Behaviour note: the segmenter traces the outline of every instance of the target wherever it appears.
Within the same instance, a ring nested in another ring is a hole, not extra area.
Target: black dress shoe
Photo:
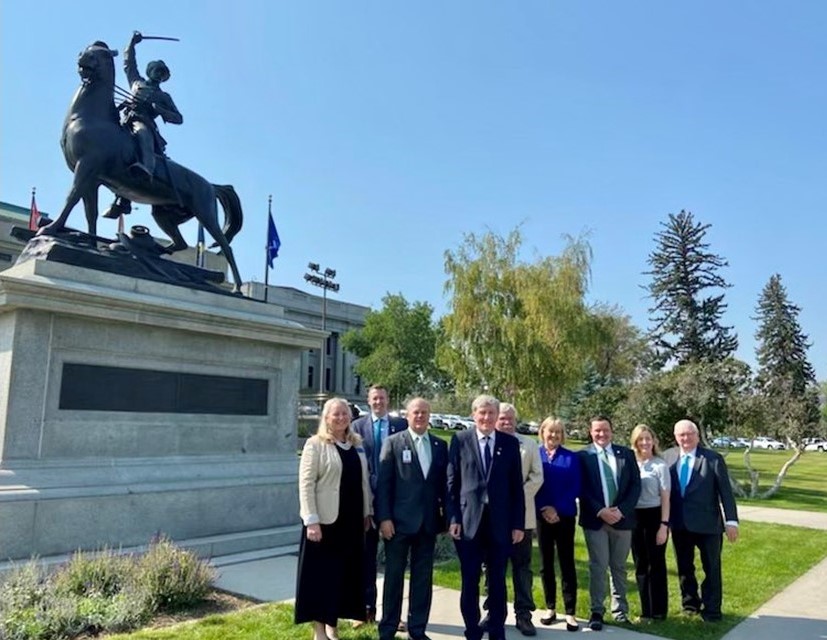
[[[590,617],[588,624],[589,629],[593,631],[601,631],[603,628],[603,615],[599,613],[593,612]]]
[[[479,628],[482,633],[488,633],[489,621],[489,616],[486,612],[486,615],[480,620],[479,624]]]
[[[549,626],[554,623],[557,619],[557,615],[556,612],[550,616],[542,617],[540,618],[540,622],[542,625]]]
[[[535,636],[537,633],[536,629],[531,620],[530,616],[519,616],[516,620],[516,628],[525,636]]]
[[[569,632],[574,632],[579,631],[579,625],[576,621],[576,618],[574,623],[570,622],[569,623],[568,616],[567,615],[566,624],[566,630]]]

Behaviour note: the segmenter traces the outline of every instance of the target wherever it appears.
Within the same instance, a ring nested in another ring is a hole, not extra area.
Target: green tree
[[[437,331],[432,320],[433,308],[426,302],[416,302],[410,305],[402,294],[388,294],[382,300],[383,306],[380,311],[368,311],[363,328],[348,331],[342,338],[343,347],[358,356],[360,360],[355,367],[355,371],[370,384],[381,384],[388,388],[391,398],[399,403],[407,396],[413,393],[421,393],[429,388],[439,376],[435,366],[435,356]]]
[[[709,291],[723,290],[730,286],[719,273],[720,268],[728,266],[727,261],[710,251],[704,236],[711,225],[695,222],[692,213],[682,210],[678,215],[670,214],[661,231],[655,234],[656,248],[647,259],[651,270],[644,273],[652,278],[647,288],[654,303],[649,310],[652,323],[651,337],[664,365],[671,361],[678,364],[719,361],[733,354],[737,348],[738,342],[730,327],[722,326],[721,320],[726,308],[723,293],[707,295]]]
[[[759,392],[768,399],[767,407],[776,423],[772,435],[784,437],[798,444],[804,436],[816,432],[819,420],[819,401],[814,370],[807,357],[807,351],[810,345],[797,320],[801,309],[790,301],[779,274],[773,274],[760,294],[754,319],[758,322],[756,356],[759,367],[756,379]]]
[[[589,279],[590,247],[583,239],[570,239],[561,255],[536,258],[533,262],[520,261],[519,255],[522,239],[518,228],[505,237],[488,232],[480,236],[468,234],[458,249],[445,253],[446,291],[450,296],[449,312],[443,319],[444,337],[439,352],[440,362],[454,378],[459,389],[485,390],[516,405],[522,415],[547,415],[581,381],[585,366],[593,356],[600,337],[595,320],[584,300]]]

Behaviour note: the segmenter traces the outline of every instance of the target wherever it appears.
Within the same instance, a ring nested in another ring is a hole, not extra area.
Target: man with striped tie
[[[721,561],[722,538],[724,533],[730,542],[736,542],[738,535],[738,522],[737,509],[726,464],[722,456],[713,450],[699,446],[699,432],[696,424],[689,420],[679,420],[674,427],[674,435],[678,446],[663,453],[663,459],[669,465],[672,483],[670,506],[670,526],[677,563],[683,611],[690,614],[701,614],[706,622],[715,622],[721,620],[722,588]],[[695,548],[698,549],[705,575],[700,595],[694,567]]]
[[[632,532],[635,526],[635,509],[641,490],[640,474],[634,453],[629,448],[612,443],[613,433],[611,420],[605,416],[597,416],[591,419],[590,428],[591,444],[579,452],[582,479],[581,484],[579,524],[583,528],[589,559],[590,618],[588,625],[592,631],[602,631],[605,611],[606,573],[610,571],[611,599],[611,612],[616,622],[629,623],[627,593],[626,566],[631,547]]]

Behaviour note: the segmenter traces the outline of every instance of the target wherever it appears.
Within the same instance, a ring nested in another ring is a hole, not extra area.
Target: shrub
[[[60,593],[82,596],[98,595],[106,597],[111,597],[120,592],[126,584],[134,582],[135,566],[135,559],[131,556],[118,554],[109,548],[105,548],[100,551],[91,554],[80,551],[75,552],[70,561],[54,574],[55,589]]]
[[[96,635],[102,632],[120,632],[132,630],[147,623],[156,611],[171,610],[195,604],[207,595],[214,579],[214,570],[190,552],[177,548],[166,537],[152,543],[147,553],[140,558],[119,555],[109,549],[94,553],[76,552],[68,563],[58,568],[49,577],[35,559],[11,571],[0,585],[0,640],[57,640],[76,637],[82,634]]]
[[[176,547],[168,538],[162,537],[152,543],[146,554],[138,560],[136,580],[138,585],[143,588],[153,609],[159,611],[171,611],[192,605],[203,599],[209,592],[215,579],[215,572],[207,563],[199,559],[193,552]]]

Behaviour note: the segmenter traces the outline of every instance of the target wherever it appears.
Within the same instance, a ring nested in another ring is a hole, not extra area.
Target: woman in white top
[[[636,509],[636,524],[632,538],[632,552],[635,565],[636,578],[641,604],[641,621],[662,620],[666,618],[668,595],[665,554],[670,512],[670,496],[671,484],[669,470],[665,462],[659,457],[658,440],[651,428],[644,424],[639,424],[632,431],[630,442],[636,456],[641,475],[641,493]]]
[[[364,588],[360,583],[363,577],[364,533],[370,521],[372,503],[366,458],[360,437],[350,429],[350,410],[345,399],[334,398],[325,402],[317,434],[307,440],[303,450],[299,467],[299,491],[300,513],[303,525],[299,554],[295,608],[295,624],[312,621],[314,628],[314,640],[337,640],[337,623],[339,618],[365,620]]]

